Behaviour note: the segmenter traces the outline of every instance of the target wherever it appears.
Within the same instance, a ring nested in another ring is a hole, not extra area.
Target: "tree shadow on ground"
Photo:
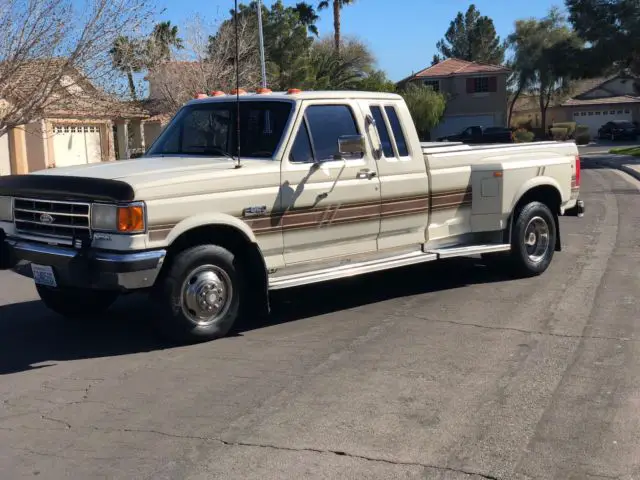
[[[47,363],[124,355],[165,349],[176,346],[156,336],[146,297],[132,295],[123,298],[105,315],[78,320],[65,320],[46,309],[40,301],[34,301],[0,306],[0,376],[45,367]],[[458,259],[445,262],[410,267],[311,286],[276,292],[272,296],[272,313],[268,317],[243,322],[232,335],[237,337],[249,331],[399,298],[459,288],[469,285],[504,281],[508,278],[504,273],[487,267],[476,259]]]

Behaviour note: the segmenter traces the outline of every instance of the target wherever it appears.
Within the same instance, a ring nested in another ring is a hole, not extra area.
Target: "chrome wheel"
[[[549,226],[543,218],[536,216],[530,220],[525,230],[524,241],[529,259],[533,262],[539,262],[543,260],[550,246],[550,231]]]
[[[214,265],[203,265],[190,272],[183,283],[181,291],[181,305],[184,315],[192,322],[200,326],[210,326],[226,316],[231,305],[234,292],[230,277],[223,269]]]

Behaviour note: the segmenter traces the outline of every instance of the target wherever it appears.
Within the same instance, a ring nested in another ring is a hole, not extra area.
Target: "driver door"
[[[284,259],[287,266],[306,263],[325,262],[329,259],[339,260],[359,254],[377,251],[377,240],[380,228],[381,196],[377,164],[371,152],[369,142],[364,142],[362,154],[344,159],[338,152],[339,138],[365,134],[365,124],[357,103],[343,100],[304,101],[294,127],[292,139],[288,146],[282,163],[281,184],[281,200],[284,252]]]

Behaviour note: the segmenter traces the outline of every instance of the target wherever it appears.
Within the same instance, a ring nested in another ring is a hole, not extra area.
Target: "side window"
[[[290,153],[290,161],[296,163],[313,163],[313,152],[311,147],[311,143],[306,122],[303,119]]]
[[[402,158],[409,155],[407,144],[398,116],[394,107],[392,106],[387,106],[385,108],[396,142],[399,154]]]
[[[394,153],[390,136],[380,107],[378,106],[369,106],[373,117],[376,123],[376,128],[381,141],[383,151],[385,158],[391,158],[395,156]]]
[[[305,114],[313,144],[314,150],[317,160],[321,161],[339,158],[338,151],[338,138],[345,135],[356,135],[359,133],[351,109],[345,105],[315,105],[307,108]]]

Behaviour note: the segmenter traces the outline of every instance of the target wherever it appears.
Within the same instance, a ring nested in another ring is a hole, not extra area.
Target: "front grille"
[[[66,239],[72,239],[78,237],[84,237],[90,235],[90,205],[86,203],[69,202],[19,198],[14,198],[14,218],[16,230],[21,233],[38,236],[45,236]]]

